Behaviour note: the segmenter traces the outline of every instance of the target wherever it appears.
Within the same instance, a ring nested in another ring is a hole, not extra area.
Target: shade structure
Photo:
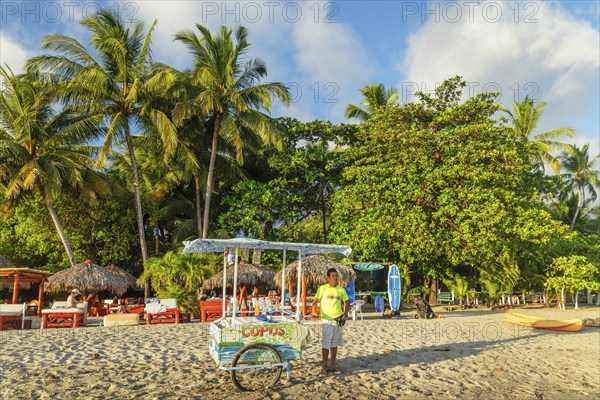
[[[51,292],[71,291],[74,287],[85,292],[111,291],[120,296],[126,292],[129,287],[134,286],[127,278],[118,276],[112,273],[107,269],[87,261],[75,265],[69,268],[57,273],[50,277],[45,285],[45,290]]]
[[[26,288],[30,288],[31,283],[35,283],[39,284],[38,299],[38,314],[41,314],[41,309],[43,298],[44,287],[43,283],[47,281],[47,276],[51,274],[51,272],[26,268],[0,268],[0,288],[4,289],[12,287],[13,293],[11,303],[16,304],[19,298],[19,289]]]
[[[302,276],[306,278],[306,286],[315,288],[323,284],[327,283],[327,269],[334,268],[337,270],[341,285],[344,286],[350,281],[355,280],[355,275],[354,271],[332,259],[321,255],[302,257]],[[286,266],[285,277],[286,281],[283,285],[287,285],[291,282],[297,281],[297,275],[298,259]],[[277,274],[275,280],[277,285],[281,287],[281,274]]]
[[[242,264],[238,266],[238,271],[237,282],[239,286],[253,286],[264,285],[271,286],[275,284],[275,272],[265,265],[259,264]],[[206,290],[212,290],[216,288],[222,288],[223,284],[223,272],[222,270],[204,282],[202,287]],[[232,287],[234,276],[233,271],[233,266],[228,268],[227,275],[227,287]]]
[[[114,264],[109,264],[106,268],[109,272],[116,276],[124,279],[129,283],[130,287],[140,287],[137,282],[137,278],[136,278],[130,273],[118,267]]]

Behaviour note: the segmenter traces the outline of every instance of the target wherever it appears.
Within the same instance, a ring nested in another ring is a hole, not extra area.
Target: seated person
[[[82,301],[81,297],[81,293],[78,289],[74,288],[71,292],[67,299],[67,307],[70,308],[76,308],[78,303]]]
[[[279,299],[276,292],[273,290],[272,290],[268,292],[267,304],[269,307],[273,307],[273,309],[277,309],[280,308],[279,305]]]
[[[128,313],[130,312],[126,306],[124,299],[119,302],[119,306],[117,310],[116,311],[117,314]]]

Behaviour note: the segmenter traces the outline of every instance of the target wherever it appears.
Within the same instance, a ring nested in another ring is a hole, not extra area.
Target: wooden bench
[[[27,303],[21,304],[0,304],[0,331],[13,328],[13,326],[18,324],[19,320],[21,322],[20,327],[17,327],[17,329],[24,329],[25,325],[25,314],[27,307]]]
[[[452,305],[454,305],[454,300],[455,300],[454,296],[454,292],[453,291],[451,292],[438,292],[437,295],[438,303],[442,304],[447,303],[446,309],[447,307],[448,311],[452,311]]]
[[[42,316],[41,329],[48,328],[71,327],[76,328],[87,323],[87,302],[81,302],[77,304],[75,308],[67,308],[67,301],[55,301],[50,309],[46,309],[42,310]]]
[[[223,308],[221,298],[216,300],[200,301],[199,304],[200,312],[200,316],[201,322],[213,321],[218,319],[222,317],[222,308]],[[228,310],[229,302],[228,298],[225,302],[225,309]]]
[[[146,314],[146,324],[172,323],[179,324],[180,320],[180,311],[178,308],[176,299],[160,299],[158,303],[152,303],[146,304],[145,310]]]

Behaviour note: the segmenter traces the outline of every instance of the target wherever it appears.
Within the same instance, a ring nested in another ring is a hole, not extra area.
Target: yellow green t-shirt
[[[320,286],[315,296],[320,302],[320,309],[322,320],[330,320],[338,317],[343,314],[342,301],[348,301],[349,299],[345,289],[340,286],[331,286],[328,284]]]

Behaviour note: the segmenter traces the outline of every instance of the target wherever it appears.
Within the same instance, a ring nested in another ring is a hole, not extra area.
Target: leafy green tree
[[[57,99],[55,85],[36,81],[35,76],[30,74],[19,77],[15,76],[11,70],[0,67],[0,76],[3,81],[4,89],[0,98],[0,180],[2,192],[0,196],[4,210],[11,210],[21,201],[35,192],[39,193],[56,229],[71,265],[75,265],[75,256],[55,207],[55,201],[62,192],[76,193],[89,204],[96,205],[96,192],[109,190],[101,176],[93,170],[88,148],[81,145],[82,141],[93,136],[100,121],[98,116],[85,113],[79,113],[67,108],[54,113],[53,108]]]
[[[545,287],[556,292],[560,292],[561,306],[564,310],[565,298],[565,294],[574,292],[578,290],[583,290],[600,291],[599,271],[597,266],[591,263],[583,256],[572,255],[568,257],[562,257],[556,258],[547,270],[547,279],[545,283]]]
[[[600,158],[600,154],[595,156],[590,161],[589,148],[589,144],[585,144],[581,149],[574,145],[566,145],[565,150],[559,157],[561,169],[565,172],[561,175],[566,186],[563,192],[563,199],[569,193],[576,192],[578,201],[576,209],[570,226],[573,230],[578,217],[585,204],[585,197],[586,191],[590,193],[591,200],[595,200],[597,196],[596,189],[600,184],[600,173],[594,165]]]
[[[546,102],[539,102],[535,104],[534,100],[527,96],[523,101],[512,104],[512,111],[502,105],[500,109],[508,114],[509,118],[513,125],[516,134],[524,141],[529,141],[535,154],[536,166],[544,170],[544,161],[546,161],[554,172],[558,173],[560,166],[559,161],[550,153],[554,150],[563,148],[564,144],[554,139],[563,134],[573,138],[574,129],[568,128],[557,128],[539,133],[534,133],[542,116],[543,111],[546,106]]]
[[[343,185],[342,172],[347,164],[342,146],[353,142],[357,126],[348,124],[333,124],[328,121],[317,120],[305,123],[292,119],[280,119],[281,129],[285,132],[283,150],[276,152],[267,148],[258,154],[268,162],[257,166],[248,173],[259,180],[281,179],[286,190],[298,200],[292,206],[296,215],[278,228],[278,234],[282,238],[293,238],[293,240],[308,240],[314,242],[329,242],[329,221],[332,208],[332,195]]]
[[[521,145],[513,129],[499,124],[493,117],[498,108],[493,94],[482,94],[463,102],[459,102],[464,82],[457,77],[444,82],[433,95],[418,94],[421,103],[409,103],[399,107],[382,108],[359,130],[356,142],[347,149],[350,165],[344,172],[347,185],[334,195],[333,223],[332,230],[338,243],[351,243],[363,259],[389,259],[422,270],[422,275],[436,277],[440,267],[463,265],[494,274],[503,272],[507,265],[515,265],[523,249],[535,249],[564,234],[566,227],[555,221],[543,210],[533,185],[529,152]]]
[[[60,213],[61,221],[69,237],[69,242],[72,246],[75,258],[81,260],[89,258],[102,266],[113,262],[138,276],[140,267],[139,244],[136,248],[137,237],[132,193],[124,193],[111,198],[99,197],[97,207],[92,207],[71,196],[59,196],[54,202]],[[36,194],[24,199],[4,219],[0,220],[0,254],[6,255],[20,266],[41,268],[54,272],[60,271],[69,261],[40,195]]]
[[[219,220],[221,225],[232,234],[242,229],[248,236],[260,239],[267,239],[272,232],[275,224],[288,221],[294,218],[293,206],[299,202],[299,198],[295,197],[287,191],[283,181],[275,179],[267,183],[262,183],[251,180],[242,181],[233,187],[231,194],[225,197],[224,201],[228,206],[228,210],[220,215]]]
[[[187,46],[194,58],[193,67],[189,72],[188,84],[196,87],[195,94],[188,99],[180,102],[175,109],[175,120],[179,123],[192,117],[210,118],[213,130],[209,165],[208,169],[204,209],[203,238],[207,237],[216,158],[218,150],[218,138],[221,136],[234,147],[238,162],[243,163],[243,133],[257,135],[265,143],[280,146],[279,132],[268,116],[259,110],[270,111],[273,97],[277,98],[287,105],[290,99],[290,91],[282,83],[258,83],[267,73],[265,64],[259,59],[244,59],[250,44],[247,40],[248,30],[240,25],[234,30],[222,26],[218,34],[213,36],[207,28],[196,23],[200,36],[189,30],[178,33],[174,38]],[[231,35],[235,34],[235,42]]]
[[[363,88],[360,91],[363,97],[361,103],[362,107],[358,105],[349,104],[346,109],[346,119],[356,118],[363,122],[367,121],[373,115],[377,108],[395,105],[398,103],[399,97],[396,88],[390,88],[386,89],[384,85],[380,83],[381,84],[368,84]]]
[[[144,23],[127,24],[115,13],[106,9],[102,9],[83,19],[80,24],[91,34],[90,41],[91,49],[86,49],[77,39],[59,34],[49,35],[42,41],[42,48],[58,53],[34,57],[27,63],[30,70],[48,71],[63,82],[61,86],[63,99],[78,110],[106,119],[108,128],[105,133],[104,142],[96,163],[96,167],[102,167],[115,143],[124,141],[131,164],[136,212],[142,262],[145,268],[147,261],[147,251],[140,190],[139,176],[131,130],[147,121],[155,126],[163,140],[166,158],[171,156],[176,148],[177,140],[176,130],[166,114],[156,107],[154,103],[169,84],[169,74],[150,74],[151,58],[151,37],[156,21],[152,24],[147,33],[144,33]],[[146,284],[145,295],[148,296],[149,288]]]

